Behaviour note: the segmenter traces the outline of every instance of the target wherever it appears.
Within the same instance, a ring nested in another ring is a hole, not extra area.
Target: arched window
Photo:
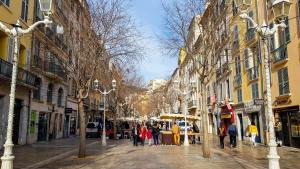
[[[33,99],[40,100],[41,100],[41,86],[42,82],[41,78],[36,78],[35,82],[35,86],[37,89],[33,91]]]
[[[47,93],[47,102],[52,103],[53,91],[53,85],[51,82],[48,86]]]
[[[61,88],[59,88],[58,92],[57,105],[60,107],[62,107],[63,93],[63,89]]]

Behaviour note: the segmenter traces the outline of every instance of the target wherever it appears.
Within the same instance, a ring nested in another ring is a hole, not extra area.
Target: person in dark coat
[[[139,125],[138,127],[139,123],[138,125],[134,124],[133,125],[132,132],[133,142],[133,146],[138,146],[138,139],[140,134],[139,131]]]
[[[158,145],[158,139],[160,132],[159,124],[157,122],[155,123],[154,124],[152,128],[152,132],[154,143],[154,145]]]
[[[230,144],[231,148],[234,147],[235,148],[237,144],[236,139],[237,133],[237,129],[235,124],[231,124],[228,128],[228,133],[230,137]]]

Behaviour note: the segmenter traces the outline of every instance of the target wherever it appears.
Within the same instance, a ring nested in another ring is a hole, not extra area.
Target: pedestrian
[[[233,148],[231,147],[235,148],[237,144],[236,139],[237,133],[237,129],[235,124],[231,124],[228,128],[228,133],[230,137],[230,147]]]
[[[221,123],[218,131],[219,134],[220,144],[221,149],[224,149],[224,139],[226,135],[226,130],[225,125],[222,121]]]
[[[255,148],[256,145],[256,137],[258,137],[258,130],[256,126],[254,121],[252,121],[250,126],[248,127],[249,131],[248,131],[250,135],[252,144]]]
[[[150,126],[149,125],[147,132],[148,145],[151,146],[152,144],[152,130]]]
[[[145,139],[147,134],[147,130],[145,125],[143,124],[145,123],[142,123],[142,127],[140,129],[140,136],[139,134],[140,137],[141,145],[144,146]]]
[[[197,126],[195,122],[193,122],[193,132],[196,133],[200,133],[199,127]],[[196,143],[196,141],[197,139],[200,144],[200,136],[198,135],[197,137],[195,134],[194,138]]]
[[[133,146],[138,146],[138,142],[139,132],[138,126],[135,124],[133,124],[132,133],[133,142]]]
[[[175,145],[181,146],[180,145],[180,129],[176,122],[174,122],[172,127],[172,131]]]
[[[158,139],[160,130],[159,125],[157,122],[155,122],[152,128],[152,132],[154,143],[154,145],[158,145]]]
[[[276,120],[275,124],[274,128],[275,126],[276,143],[277,141],[278,147],[282,146],[282,124],[279,118],[274,119]]]

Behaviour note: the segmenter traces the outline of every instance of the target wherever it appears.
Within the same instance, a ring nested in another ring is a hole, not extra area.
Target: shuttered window
[[[286,66],[285,68],[280,69],[278,72],[278,76],[279,90],[279,95],[283,95],[288,94],[290,93],[289,86],[288,70]]]
[[[255,99],[259,98],[259,92],[258,83],[255,83],[251,85],[252,91],[252,99]]]
[[[23,20],[27,22],[28,16],[28,4],[29,0],[22,0],[22,6],[21,17]]]

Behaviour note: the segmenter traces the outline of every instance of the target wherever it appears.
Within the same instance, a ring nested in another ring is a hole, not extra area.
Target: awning
[[[185,115],[183,114],[162,114],[161,116],[160,114],[160,119],[184,119],[185,117]],[[196,116],[188,115],[186,115],[187,120],[194,120],[192,121],[200,120],[200,118]]]

